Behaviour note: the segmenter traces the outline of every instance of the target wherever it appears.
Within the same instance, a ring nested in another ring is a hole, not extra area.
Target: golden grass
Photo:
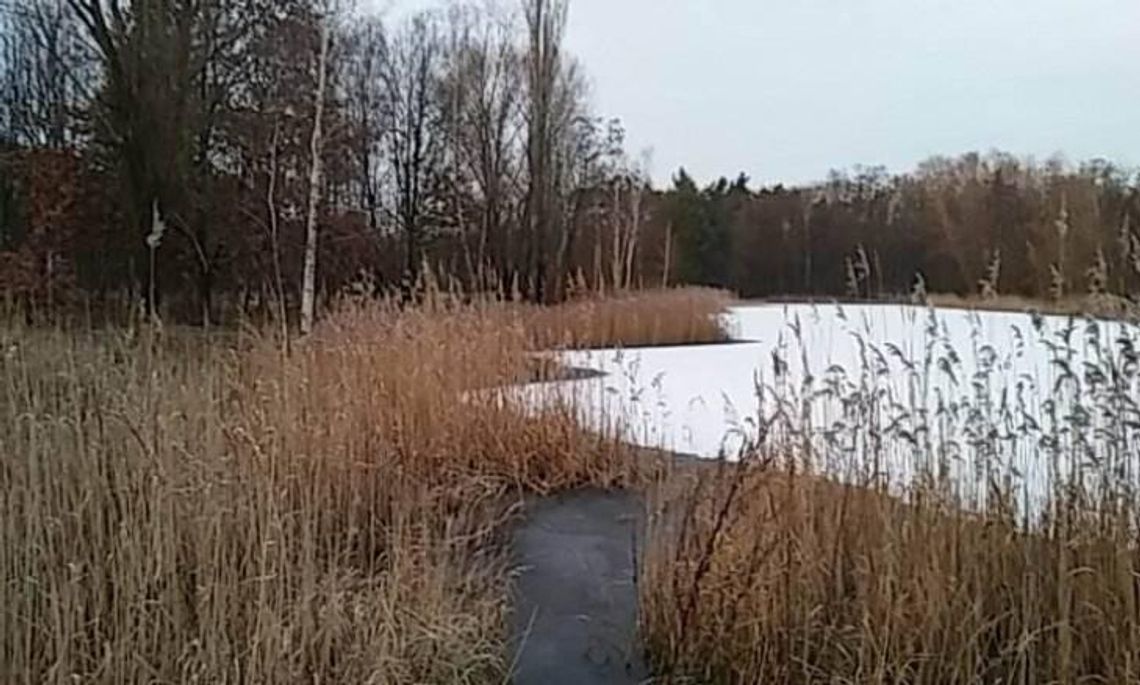
[[[649,646],[660,672],[672,674],[676,682],[760,683],[1140,683],[1140,554],[1133,513],[1120,518],[1067,516],[1028,534],[1000,515],[964,515],[954,503],[933,493],[907,504],[877,491],[840,486],[759,463],[748,466],[693,469],[684,487],[675,483],[658,493],[641,585],[643,620]]]
[[[586,301],[551,310],[480,300],[463,304],[434,299],[411,311],[386,303],[342,307],[287,354],[268,336],[165,336],[114,329],[81,333],[0,326],[0,666],[2,682],[469,682],[503,682],[509,668],[505,632],[509,578],[502,537],[523,493],[642,484],[655,463],[620,443],[620,433],[583,432],[568,407],[529,418],[484,389],[533,377],[535,347],[709,341],[723,336],[714,323],[724,296],[702,291],[630,295],[614,302]],[[1140,682],[1140,547],[1133,505],[1112,516],[1067,513],[1027,533],[999,511],[965,516],[952,499],[933,491],[907,501],[788,473],[778,465],[682,467],[660,485],[640,584],[645,635],[658,668],[680,681],[837,683]]]
[[[535,347],[542,349],[556,349],[656,345],[673,345],[723,342],[728,336],[718,315],[730,304],[730,295],[722,291],[702,288],[681,288],[677,289],[629,293],[606,298],[588,297],[556,307],[520,306],[520,315]]]
[[[8,323],[0,332],[0,682],[344,682],[348,683],[501,682],[509,666],[505,648],[508,575],[499,538],[521,494],[590,485],[617,486],[637,478],[636,464],[616,437],[580,431],[569,408],[529,418],[499,400],[468,401],[467,392],[525,378],[534,336],[513,306],[480,301],[465,305],[431,304],[405,311],[389,303],[342,307],[287,355],[268,337],[255,334],[221,343],[208,336],[156,338],[152,332],[31,330]],[[659,309],[659,315],[690,316],[694,310]],[[599,303],[597,321],[611,321]]]

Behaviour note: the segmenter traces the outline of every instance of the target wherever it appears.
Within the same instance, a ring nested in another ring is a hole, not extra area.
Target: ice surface
[[[738,344],[565,352],[558,356],[564,364],[600,370],[604,377],[534,386],[526,390],[526,402],[534,408],[555,401],[572,401],[586,422],[596,426],[620,422],[633,443],[706,457],[736,456],[775,445],[812,462],[812,467],[843,479],[885,478],[903,488],[919,474],[951,478],[969,498],[981,499],[997,483],[1024,493],[1027,504],[1042,497],[1058,474],[1089,473],[1101,478],[1133,479],[1137,457],[1133,437],[1140,415],[1130,401],[1139,397],[1133,355],[1138,329],[1130,325],[1002,312],[975,312],[892,305],[797,305],[740,306],[727,314]]]

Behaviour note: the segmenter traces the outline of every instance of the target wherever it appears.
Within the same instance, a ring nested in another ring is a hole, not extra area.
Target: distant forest
[[[239,316],[270,316],[311,325],[313,307],[345,293],[396,293],[409,298],[427,287],[491,290],[544,303],[590,293],[684,284],[723,286],[748,297],[793,296],[875,297],[908,292],[920,277],[928,290],[969,294],[984,290],[1041,298],[1099,289],[1125,296],[1140,290],[1140,216],[1136,172],[1104,162],[1037,164],[1000,153],[929,160],[907,175],[862,168],[811,186],[754,188],[744,176],[701,187],[681,169],[668,189],[653,189],[645,169],[625,151],[623,125],[592,110],[583,67],[564,51],[565,0],[530,0],[500,6],[454,4],[399,20],[348,11],[330,0],[156,0],[140,3],[99,0],[29,0],[0,6],[0,298],[32,316],[69,308],[134,308],[184,322],[226,321]]]
[[[826,182],[804,187],[749,189],[746,177],[720,181],[701,189],[682,171],[675,178],[672,188],[659,194],[659,222],[671,226],[677,242],[677,279],[727,287],[747,296],[809,295],[869,298],[910,293],[921,278],[926,291],[964,295],[1005,294],[1044,299],[1076,294],[1112,294],[1128,298],[1140,285],[1140,203],[1136,172],[1099,159],[1073,166],[1055,158],[1042,164],[998,152],[929,159],[910,173],[891,175],[880,168],[858,169],[852,173],[833,172]]]

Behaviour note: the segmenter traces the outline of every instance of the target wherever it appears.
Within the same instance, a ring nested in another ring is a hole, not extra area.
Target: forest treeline
[[[911,293],[920,280],[926,291],[978,296],[1005,294],[1045,300],[1083,294],[1107,294],[1130,298],[1140,286],[1140,204],[1136,172],[1100,159],[1074,165],[1057,158],[1040,163],[999,152],[929,159],[909,173],[891,175],[881,168],[862,168],[850,173],[833,172],[826,182],[803,187],[749,189],[747,178],[722,180],[700,189],[683,170],[674,179],[673,187],[661,196],[662,220],[670,222],[678,241],[678,278],[690,282],[729,287],[749,297],[795,295],[871,298]]]
[[[408,298],[429,281],[550,302],[589,292],[689,283],[727,287],[747,296],[799,295],[868,297],[909,291],[920,273],[928,290],[973,293],[983,287],[1035,298],[1096,287],[1127,295],[1136,287],[1140,250],[1136,175],[1105,162],[1036,164],[999,153],[930,160],[906,175],[862,168],[810,186],[751,188],[745,176],[701,187],[682,170],[669,188],[653,189],[644,165],[626,152],[622,124],[592,110],[585,70],[565,49],[566,0],[449,4],[406,17],[374,15],[331,0],[28,0],[0,5],[0,293],[29,312],[128,305],[183,321],[220,321],[239,313],[278,316],[310,326],[314,304],[343,292],[399,292]]]

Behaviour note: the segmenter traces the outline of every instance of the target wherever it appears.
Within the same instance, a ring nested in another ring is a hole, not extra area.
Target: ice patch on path
[[[604,372],[598,379],[544,384],[525,389],[525,403],[534,408],[571,401],[589,426],[624,425],[627,439],[640,445],[707,457],[736,456],[749,446],[778,441],[803,447],[816,469],[850,482],[882,477],[903,488],[919,474],[951,479],[965,498],[981,502],[995,486],[1019,492],[1026,506],[1036,506],[1060,478],[1100,479],[1131,487],[1136,478],[1140,429],[1140,378],[1135,357],[1139,329],[1134,325],[1004,312],[975,312],[890,305],[800,305],[735,306],[728,315],[740,344],[564,352],[557,356],[563,364]]]

